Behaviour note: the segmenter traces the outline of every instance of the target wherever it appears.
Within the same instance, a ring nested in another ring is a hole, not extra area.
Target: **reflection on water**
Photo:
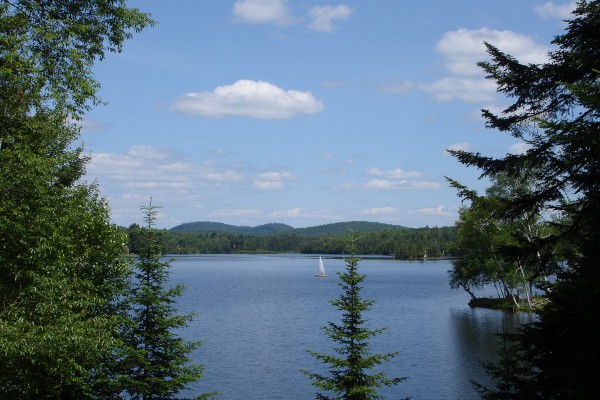
[[[474,380],[479,383],[487,385],[491,383],[489,379],[482,371],[479,362],[475,363],[472,361],[493,361],[498,359],[498,352],[501,339],[495,334],[504,332],[513,333],[523,324],[533,322],[534,316],[530,313],[517,313],[477,308],[475,309],[468,308],[450,311],[452,316],[450,319],[456,343],[457,355],[457,361],[462,367],[460,371],[462,375],[461,379],[468,381]]]

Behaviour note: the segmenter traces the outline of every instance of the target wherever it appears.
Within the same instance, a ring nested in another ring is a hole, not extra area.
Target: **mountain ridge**
[[[227,233],[264,235],[273,234],[282,234],[289,233],[301,236],[332,235],[334,236],[347,235],[352,232],[357,233],[364,233],[381,231],[386,230],[407,230],[412,229],[399,225],[395,225],[376,222],[360,221],[338,222],[302,228],[297,228],[281,223],[269,223],[252,227],[250,226],[240,226],[208,221],[197,221],[178,225],[170,229],[170,231],[184,233],[190,232],[203,233]]]

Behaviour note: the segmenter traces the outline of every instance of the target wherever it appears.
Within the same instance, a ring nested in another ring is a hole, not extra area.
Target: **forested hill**
[[[335,236],[347,236],[352,233],[370,233],[383,231],[400,230],[405,230],[409,228],[401,226],[374,222],[358,221],[352,221],[350,222],[345,222],[326,224],[313,227],[301,228],[294,229],[294,233],[300,236],[322,236],[326,235]]]
[[[289,233],[295,229],[287,224],[271,223],[254,227],[246,226],[238,226],[215,222],[201,221],[203,222],[194,222],[181,224],[170,229],[171,232],[190,233],[224,233],[247,234],[274,234]]]
[[[456,254],[452,245],[456,232],[456,227],[435,227],[413,228],[373,222],[354,221],[328,224],[304,228],[296,228],[283,224],[267,224],[254,227],[230,225],[212,222],[197,222],[180,225],[163,232],[163,250],[165,254],[238,253],[293,252],[319,254],[342,254],[347,250],[349,237],[355,234],[357,238],[356,244],[359,254],[393,255],[397,258],[410,259],[428,257],[443,257]],[[129,250],[135,254],[138,250],[139,226],[133,225],[128,229],[129,239]]]
[[[288,225],[279,223],[270,223],[254,227],[229,225],[221,223],[203,221],[205,222],[197,222],[187,223],[176,226],[171,229],[172,232],[189,233],[219,233],[252,234],[250,235],[265,234],[269,235],[274,234],[292,233],[296,235],[305,237],[322,236],[343,236],[352,233],[368,233],[401,229],[402,230],[409,229],[402,226],[379,223],[375,222],[357,221],[334,223],[304,228],[294,228]]]

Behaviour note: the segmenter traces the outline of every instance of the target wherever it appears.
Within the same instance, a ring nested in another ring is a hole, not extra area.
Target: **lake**
[[[186,290],[179,301],[181,312],[195,311],[198,315],[180,335],[189,340],[204,340],[204,345],[192,355],[194,360],[205,365],[204,378],[190,386],[188,395],[217,390],[221,400],[263,399],[314,399],[316,390],[299,369],[320,372],[324,366],[307,353],[307,349],[331,354],[332,343],[321,328],[329,322],[340,322],[340,313],[328,302],[341,294],[336,273],[344,271],[345,263],[340,257],[323,257],[328,278],[316,278],[318,256],[286,254],[282,255],[206,255],[177,257],[172,264],[172,282],[186,284]],[[409,396],[416,400],[457,399],[479,399],[469,381],[488,382],[480,367],[479,360],[496,359],[497,339],[493,334],[505,328],[509,330],[530,320],[530,314],[471,308],[467,305],[469,297],[463,290],[450,290],[447,271],[451,266],[450,261],[403,261],[366,257],[359,262],[359,272],[368,275],[363,284],[363,297],[377,300],[371,310],[365,314],[370,327],[388,327],[385,331],[371,340],[371,350],[376,353],[399,352],[399,356],[381,365],[388,377],[409,377],[396,387],[380,389],[379,394],[388,399],[397,399]]]

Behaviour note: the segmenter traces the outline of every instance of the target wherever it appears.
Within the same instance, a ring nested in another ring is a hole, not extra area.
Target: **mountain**
[[[334,223],[304,228],[294,228],[288,225],[279,223],[270,223],[254,227],[244,226],[237,226],[214,222],[202,221],[204,222],[197,222],[185,223],[174,227],[170,230],[174,232],[226,233],[249,234],[264,234],[262,235],[292,233],[301,236],[321,236],[325,235],[336,236],[348,235],[353,232],[356,233],[366,233],[387,230],[409,229],[402,226],[379,223],[375,222],[357,221]]]
[[[325,235],[336,236],[341,236],[348,235],[352,233],[366,233],[391,230],[408,229],[406,227],[375,222],[359,221],[352,221],[350,222],[345,222],[333,223],[311,227],[294,229],[294,233],[300,236],[321,236]]]
[[[293,231],[295,229],[288,225],[277,223],[270,223],[254,227],[244,226],[237,226],[214,222],[203,221],[201,222],[194,222],[182,224],[169,229],[174,232],[193,232],[210,233],[214,232],[219,233],[231,233],[254,234],[279,234]]]

